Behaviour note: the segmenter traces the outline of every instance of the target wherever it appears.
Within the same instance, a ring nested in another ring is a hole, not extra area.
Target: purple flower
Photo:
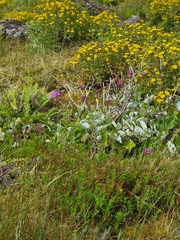
[[[118,81],[116,84],[117,87],[119,88],[123,86],[125,84],[121,81]]]
[[[106,103],[107,105],[111,103],[111,100],[110,99],[106,99]]]
[[[145,148],[144,151],[145,154],[148,154],[152,152],[154,150],[151,148]]]
[[[84,93],[81,97],[81,98],[84,103],[87,99],[87,95],[85,94]]]
[[[141,76],[143,77],[148,73],[145,72],[141,72]]]
[[[38,123],[34,129],[35,132],[38,133],[40,132],[44,129],[45,125],[45,124]]]
[[[47,108],[42,106],[42,107],[39,108],[39,112],[43,112],[42,113],[47,111]]]
[[[55,91],[51,93],[51,98],[55,99],[57,97],[61,96],[61,94],[59,92]]]
[[[134,73],[134,71],[132,70],[128,70],[128,74],[132,76]]]

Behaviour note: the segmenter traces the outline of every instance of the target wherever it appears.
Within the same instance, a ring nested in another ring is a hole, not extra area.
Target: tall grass
[[[178,235],[178,227],[179,179],[179,160],[175,157],[169,157],[161,154],[157,155],[132,157],[127,159],[118,154],[110,154],[99,153],[92,158],[91,153],[82,146],[55,144],[51,143],[47,144],[39,143],[30,140],[27,142],[22,143],[14,153],[6,151],[7,161],[10,158],[16,161],[17,167],[13,169],[14,179],[9,187],[1,189],[1,238],[12,239],[86,239],[96,239],[96,235],[104,233],[109,240],[114,235],[121,235],[123,239],[141,239],[145,238],[150,239],[151,235],[156,240],[156,236],[161,239],[175,239]],[[147,230],[151,224],[153,233]]]

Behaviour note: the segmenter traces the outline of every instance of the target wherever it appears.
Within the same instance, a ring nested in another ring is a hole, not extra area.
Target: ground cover
[[[98,1],[108,6],[112,12],[105,11],[95,16],[82,7],[82,1],[19,1],[0,1],[0,18],[11,17],[27,22],[29,38],[23,40],[1,39],[0,52],[0,194],[0,235],[2,239],[176,239],[180,238],[179,219],[180,191],[179,187],[180,159],[179,155],[180,149],[180,102],[179,95],[180,87],[179,64],[179,1],[165,1],[161,4],[156,1],[136,1]],[[140,15],[142,21],[134,25],[129,25],[119,20],[123,18],[128,18],[131,13]]]

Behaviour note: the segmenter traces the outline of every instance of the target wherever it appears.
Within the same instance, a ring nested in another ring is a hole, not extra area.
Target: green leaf
[[[105,132],[102,132],[102,142],[106,147],[108,144],[108,136],[107,131],[103,131]]]
[[[125,148],[126,149],[130,151],[132,151],[130,150],[136,146],[136,144],[131,140],[132,139],[128,140],[124,146]]]

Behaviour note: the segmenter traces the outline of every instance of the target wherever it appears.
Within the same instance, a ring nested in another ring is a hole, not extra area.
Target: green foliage
[[[39,1],[37,0],[15,0],[10,2],[11,6],[18,7],[16,6],[20,7],[31,6],[37,5]]]
[[[119,5],[123,2],[125,1],[123,0],[98,0],[94,2],[98,2],[104,5],[111,6],[115,6]]]
[[[63,137],[72,143],[85,143],[89,147],[95,151],[118,151],[118,149],[124,150],[124,152],[131,152],[136,149],[137,153],[141,148],[154,147],[161,142],[167,144],[167,148],[172,154],[179,150],[178,144],[176,149],[175,136],[179,128],[179,117],[175,114],[168,114],[165,110],[152,106],[153,96],[146,96],[145,100],[139,99],[129,99],[123,102],[119,95],[115,95],[119,97],[116,102],[121,102],[121,109],[118,105],[102,110],[98,110],[91,112],[86,112],[79,118],[74,118],[75,121],[70,123],[70,125],[64,126],[62,124],[58,125],[54,138],[57,143],[61,142]],[[172,144],[176,150],[172,152],[172,149],[168,146],[168,142]],[[114,95],[112,98],[115,99]]]
[[[152,157],[145,156],[141,158],[123,159],[118,155],[97,154],[93,160],[91,159],[88,151],[82,146],[74,144],[69,145],[59,144],[58,147],[53,142],[44,144],[37,142],[36,148],[37,152],[31,151],[34,147],[31,141],[23,142],[20,148],[16,152],[14,156],[20,167],[21,175],[14,185],[9,189],[3,191],[7,193],[1,200],[1,204],[2,216],[6,215],[10,218],[4,218],[0,234],[1,238],[8,232],[10,236],[15,236],[17,228],[21,237],[24,239],[27,233],[21,229],[26,229],[28,233],[31,237],[38,236],[46,237],[53,236],[51,229],[53,226],[54,235],[61,236],[61,239],[65,239],[63,222],[67,221],[69,230],[66,234],[71,234],[75,231],[79,237],[78,239],[85,239],[86,234],[88,234],[88,228],[95,226],[104,230],[109,237],[119,233],[119,229],[128,224],[145,219],[152,215],[161,215],[170,211],[175,207],[178,196],[177,194],[179,189],[178,178],[178,170],[179,164],[176,159],[170,158],[171,166],[162,156],[157,163],[155,159],[155,153]],[[53,157],[49,155],[55,147],[57,147]],[[20,162],[20,158],[24,155],[26,156],[24,160]],[[20,189],[18,192],[15,190],[18,185]],[[13,217],[14,221],[10,221]]]
[[[7,8],[8,2],[5,0],[1,0],[0,3],[0,20],[3,16],[3,11],[6,11],[6,6]]]
[[[177,239],[179,235],[179,200],[180,136],[179,65],[179,44],[177,20],[178,10],[172,7],[176,0],[163,2],[138,0],[118,1],[99,1],[112,7],[117,4],[115,12],[123,13],[125,18],[133,14],[150,17],[149,23],[142,22],[132,25],[121,23],[116,15],[106,11],[91,17],[88,12],[81,7],[82,1],[47,1],[17,0],[12,2],[0,1],[0,11],[3,17],[13,17],[28,23],[29,38],[26,44],[3,41],[0,47],[1,64],[0,73],[0,208],[1,215],[0,223],[0,239],[63,239],[138,239]],[[166,14],[164,19],[162,13],[162,4]],[[152,22],[163,26],[152,26]],[[48,89],[55,90],[49,94]]]
[[[19,86],[15,87],[11,85],[8,89],[1,84],[1,90],[0,94],[1,98],[0,109],[0,123],[3,131],[6,131],[7,135],[9,135],[17,141],[18,139],[23,137],[27,137],[33,129],[40,131],[45,127],[52,125],[51,121],[54,115],[57,115],[57,111],[53,108],[51,104],[48,106],[50,102],[50,97],[45,93],[45,89],[39,88],[38,84],[33,85],[29,82],[20,90]]]
[[[115,81],[120,81],[128,83],[132,78],[142,93],[144,95],[150,92],[155,95],[155,102],[158,104],[167,105],[172,104],[169,102],[177,101],[176,93],[179,88],[179,77],[178,68],[180,63],[179,60],[179,40],[173,32],[170,33],[164,32],[164,30],[157,27],[150,27],[144,23],[138,23],[134,25],[127,25],[123,27],[116,28],[112,28],[108,35],[94,42],[91,42],[81,47],[65,67],[69,73],[69,68],[73,75],[73,70],[79,72],[79,73],[74,80],[78,81],[80,75],[86,82],[93,82],[98,83],[99,78],[101,82],[110,83],[110,79],[112,75],[115,75]],[[174,99],[168,100],[168,98],[171,94],[173,92]]]
[[[176,24],[177,26],[179,22],[179,10],[180,4],[179,0],[168,1],[166,0],[162,2],[159,2],[155,0],[151,2],[150,6],[150,10],[153,21],[154,22],[156,23],[163,22],[163,24],[166,30],[170,30],[170,31],[175,28]]]

